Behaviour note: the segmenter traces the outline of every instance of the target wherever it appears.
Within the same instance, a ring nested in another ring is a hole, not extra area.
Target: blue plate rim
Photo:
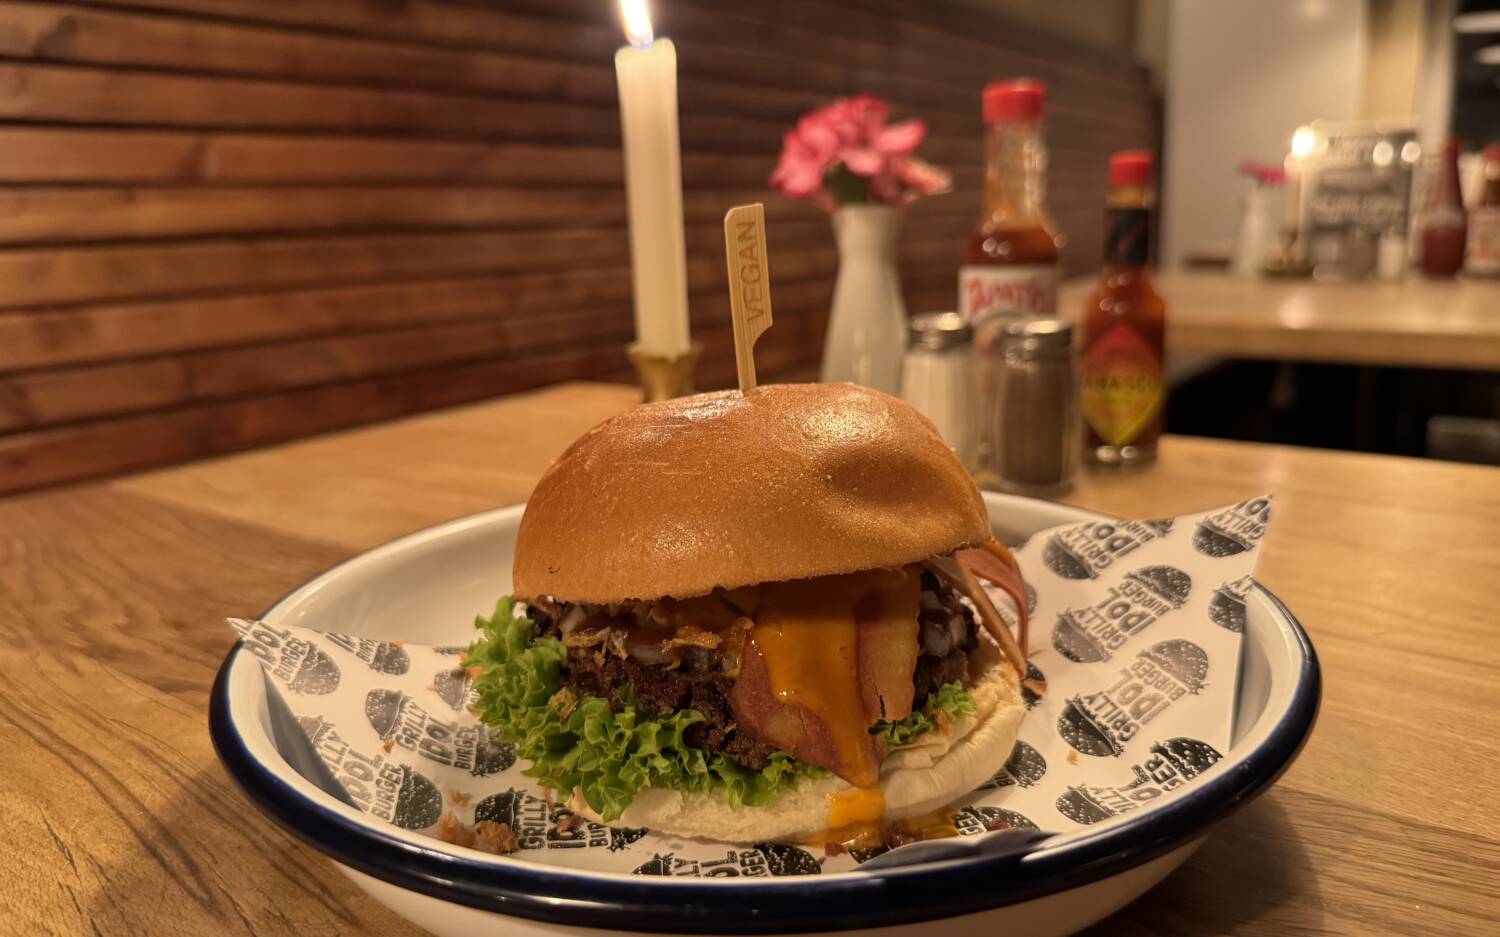
[[[410,843],[329,809],[287,783],[251,754],[230,718],[229,677],[243,644],[236,641],[219,669],[210,694],[209,731],[215,750],[231,777],[256,807],[286,832],[343,865],[400,888],[477,909],[556,924],[629,931],[712,934],[788,934],[909,924],[989,910],[1078,887],[1128,870],[1197,840],[1219,821],[1270,787],[1294,760],[1313,729],[1321,703],[1321,670],[1314,647],[1301,623],[1275,594],[1256,582],[1255,586],[1287,621],[1301,657],[1290,702],[1259,747],[1243,756],[1236,768],[1207,778],[1161,806],[1095,832],[1076,833],[1057,846],[1044,843],[1022,854],[968,857],[833,878],[810,876],[733,880],[734,888],[715,880],[592,873],[521,863],[500,864]],[[453,520],[408,536],[464,525],[495,511]],[[380,548],[375,546],[314,577],[320,579]]]

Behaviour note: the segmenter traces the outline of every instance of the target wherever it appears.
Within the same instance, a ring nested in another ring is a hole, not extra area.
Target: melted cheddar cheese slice
[[[752,734],[810,763],[825,767],[859,787],[874,786],[884,754],[883,740],[868,731],[877,720],[903,718],[912,708],[912,678],[917,652],[917,610],[921,578],[915,569],[886,570],[763,585],[749,643],[741,658],[741,671],[730,697],[737,721]]]

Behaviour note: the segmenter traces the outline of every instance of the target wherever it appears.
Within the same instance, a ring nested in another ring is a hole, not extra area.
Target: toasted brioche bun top
[[[985,507],[976,485],[930,423],[906,403],[883,393],[848,384],[765,385],[745,395],[732,391],[703,394],[636,407],[602,423],[577,440],[542,476],[523,514],[516,545],[512,587],[519,598],[550,596],[565,602],[604,603],[704,595],[716,589],[900,566],[986,541],[991,537]]]

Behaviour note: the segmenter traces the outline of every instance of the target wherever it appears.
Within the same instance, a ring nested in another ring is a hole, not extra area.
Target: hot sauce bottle
[[[1055,316],[1060,238],[1044,207],[1046,156],[1042,133],[1045,85],[1029,79],[990,83],[983,92],[983,114],[987,130],[985,215],[970,237],[959,275],[959,310],[973,325],[992,317]]]
[[[1083,350],[1080,361],[1081,407],[1086,427],[1086,453],[1099,463],[1120,465],[1149,461],[1155,457],[1165,398],[1164,365],[1165,303],[1152,286],[1146,267],[1149,257],[1152,205],[1152,158],[1144,151],[1128,151],[1115,154],[1109,162],[1110,193],[1107,200],[1104,270],[1083,311]]]
[[[1500,143],[1491,143],[1483,149],[1483,183],[1476,205],[1469,213],[1465,273],[1472,276],[1500,277]]]
[[[1019,318],[1055,317],[1060,238],[1044,207],[1046,155],[1043,139],[1044,84],[1028,79],[990,83],[983,92],[983,115],[987,130],[985,206],[983,218],[970,236],[959,273],[959,312],[973,326],[973,350],[981,416],[976,449],[977,475],[990,482],[1002,473],[999,463],[1001,411],[997,373],[1003,354],[1004,325]]]

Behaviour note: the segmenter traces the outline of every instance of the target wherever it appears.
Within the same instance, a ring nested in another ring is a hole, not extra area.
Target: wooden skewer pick
[[[742,394],[752,391],[757,385],[753,352],[756,341],[773,324],[763,203],[755,203],[730,209],[723,220],[739,385]]]

